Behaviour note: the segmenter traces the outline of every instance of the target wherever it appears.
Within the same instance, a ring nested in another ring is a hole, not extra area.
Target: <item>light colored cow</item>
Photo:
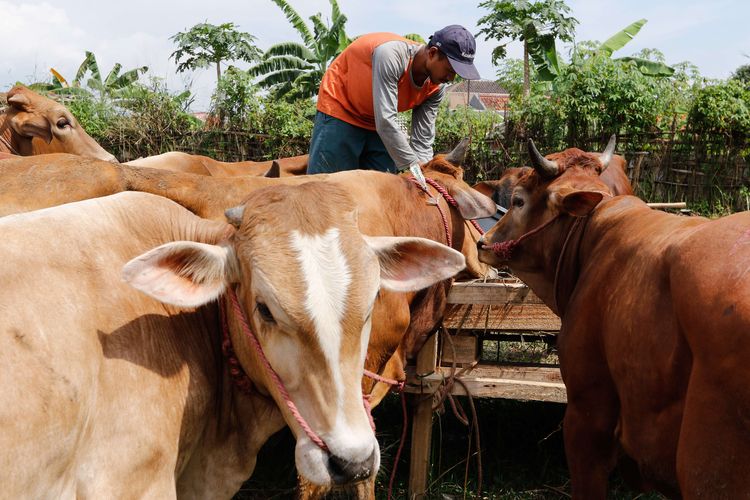
[[[124,163],[134,167],[146,167],[199,175],[207,175],[216,177],[255,176],[265,176],[274,166],[277,170],[272,177],[282,177],[305,174],[308,161],[308,155],[303,155],[264,161],[254,161],[222,162],[206,156],[175,151],[152,156],[141,158]]]
[[[465,265],[460,253],[421,238],[363,237],[357,227],[355,204],[340,188],[316,181],[299,187],[285,186],[253,192],[243,209],[233,211],[238,227],[197,217],[170,200],[144,193],[123,193],[0,219],[0,254],[0,380],[0,483],[7,498],[230,498],[254,469],[257,451],[269,435],[287,423],[297,437],[296,460],[299,472],[315,484],[341,483],[375,474],[379,462],[378,447],[362,404],[361,379],[374,301],[379,288],[412,291],[449,277]],[[255,389],[249,397],[235,386],[221,353],[222,331],[216,299],[224,303],[227,290],[235,290],[240,304],[268,359],[313,433],[320,437],[328,451],[318,448],[290,412],[279,388],[271,382],[230,304],[228,308],[228,333],[241,366],[251,377]],[[322,207],[316,204],[322,197],[333,201]]]
[[[88,135],[68,109],[63,105],[53,100],[38,94],[23,86],[19,85],[12,88],[7,94],[8,107],[0,114],[0,151],[17,155],[27,156],[51,153],[68,153],[108,161],[116,161],[115,157],[104,149],[92,138]]]

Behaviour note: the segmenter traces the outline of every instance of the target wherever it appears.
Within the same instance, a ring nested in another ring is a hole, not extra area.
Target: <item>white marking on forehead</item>
[[[296,231],[292,232],[291,245],[298,253],[297,258],[301,265],[303,278],[306,285],[305,307],[313,321],[320,346],[330,366],[337,385],[337,398],[343,398],[343,387],[340,372],[340,354],[342,333],[342,322],[347,302],[349,288],[352,280],[349,266],[341,249],[339,229],[332,228],[321,235],[303,235]]]

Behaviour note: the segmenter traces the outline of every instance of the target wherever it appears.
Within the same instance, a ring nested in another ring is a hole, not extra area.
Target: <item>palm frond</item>
[[[312,69],[314,67],[308,62],[298,58],[286,56],[278,56],[262,62],[248,69],[248,73],[251,77],[255,77],[269,73],[289,69],[299,71],[304,71]]]
[[[283,42],[270,46],[264,53],[262,59],[267,61],[270,57],[285,56],[291,56],[306,60],[314,60],[314,53],[308,48],[297,42]]]
[[[302,38],[306,45],[310,46],[314,43],[314,39],[309,29],[297,12],[284,0],[272,0],[284,13],[287,19],[298,32]]]

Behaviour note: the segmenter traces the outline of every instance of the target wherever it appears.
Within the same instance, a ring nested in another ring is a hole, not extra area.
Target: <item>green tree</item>
[[[117,62],[103,80],[95,55],[87,50],[86,57],[80,66],[76,74],[73,84],[74,87],[80,87],[83,80],[90,73],[90,77],[86,82],[87,87],[98,92],[102,101],[107,97],[112,97],[116,98],[120,97],[123,91],[128,88],[136,82],[140,76],[148,70],[147,66],[138,67],[125,72],[121,72],[122,65]]]
[[[250,129],[254,127],[260,113],[261,102],[257,87],[253,84],[252,79],[246,71],[240,70],[231,65],[224,73],[211,100],[211,114],[225,119],[222,125],[236,129]]]
[[[574,27],[578,22],[574,17],[565,16],[570,10],[563,0],[539,0],[534,2],[527,0],[486,0],[479,5],[491,11],[479,20],[478,25],[483,26],[480,32],[485,38],[499,40],[512,39],[494,48],[492,56],[494,63],[506,55],[506,45],[513,40],[523,41],[524,51],[524,95],[528,97],[530,90],[530,80],[529,59],[531,59],[540,78],[551,81],[559,72],[555,40],[573,41]]]
[[[331,25],[324,24],[320,12],[310,17],[312,27],[308,26],[286,0],[272,0],[284,13],[287,19],[302,38],[302,42],[284,42],[269,47],[264,54],[260,63],[248,70],[253,77],[261,77],[258,83],[262,87],[271,89],[277,98],[282,97],[293,99],[314,97],[317,93],[322,78],[328,66],[339,53],[351,43],[345,31],[346,16],[342,14],[336,0],[329,0],[331,5]]]
[[[731,77],[732,80],[738,80],[746,85],[750,85],[750,64],[746,64],[739,67],[734,72]]]
[[[632,23],[625,28],[614,35],[600,45],[599,50],[607,56],[620,49],[630,42],[634,37],[647,22],[645,18]],[[653,60],[641,57],[628,56],[615,59],[616,61],[629,62],[634,63],[641,72],[647,76],[671,76],[675,72],[674,68],[667,66],[664,62],[663,56],[658,60]]]
[[[253,62],[259,59],[260,51],[254,44],[256,38],[248,33],[238,31],[234,23],[224,23],[217,26],[207,23],[199,23],[187,31],[178,33],[169,38],[178,45],[178,49],[170,55],[178,63],[177,71],[182,72],[199,68],[205,68],[212,64],[216,66],[217,85],[221,78],[221,62],[241,60],[247,62]]]

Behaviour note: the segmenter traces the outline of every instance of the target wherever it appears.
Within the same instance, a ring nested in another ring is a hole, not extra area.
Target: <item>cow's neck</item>
[[[580,272],[579,249],[583,232],[586,226],[587,218],[563,217],[544,231],[557,231],[553,237],[535,241],[535,248],[527,252],[533,255],[538,255],[537,264],[530,268],[524,269],[517,266],[510,266],[514,274],[533,290],[536,295],[556,314],[561,317],[565,314],[565,308],[574,290]],[[531,238],[541,238],[536,235]],[[521,252],[522,248],[515,251]]]
[[[22,154],[19,151],[20,147],[17,140],[17,134],[15,134],[13,129],[9,125],[6,114],[2,113],[0,116],[0,151],[18,155]]]
[[[258,452],[270,436],[285,426],[285,422],[277,406],[273,400],[256,392],[249,395],[244,393],[235,386],[220,347],[221,340],[218,308],[213,304],[202,308],[205,320],[213,326],[210,330],[215,337],[212,341],[211,366],[215,367],[216,379],[207,395],[191,386],[192,398],[208,398],[192,406],[197,413],[190,413],[190,401],[183,420],[183,429],[201,428],[200,434],[192,436],[182,434],[180,460],[176,468],[178,497],[213,498],[230,498],[251,475],[254,469]],[[188,424],[189,417],[201,421],[204,425]]]

